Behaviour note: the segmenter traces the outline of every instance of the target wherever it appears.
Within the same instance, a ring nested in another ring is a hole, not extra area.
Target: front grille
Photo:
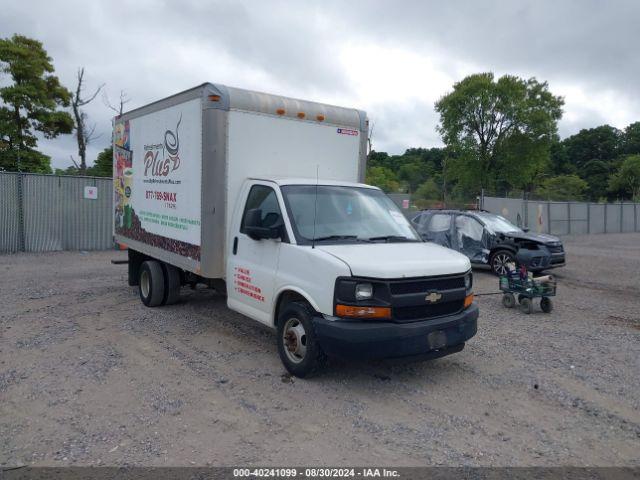
[[[563,247],[562,245],[558,245],[556,246],[547,246],[548,250],[553,254],[554,253],[563,253],[564,251]]]
[[[459,313],[463,309],[464,303],[462,300],[448,302],[435,304],[408,306],[410,307],[398,307],[393,310],[395,319],[399,321],[408,321],[432,318]]]
[[[462,275],[461,277],[439,278],[402,281],[394,282],[390,284],[390,291],[392,295],[396,295],[422,293],[426,293],[434,290],[439,291],[460,288],[464,288],[464,278]]]
[[[394,320],[401,323],[425,320],[459,313],[463,308],[465,289],[464,275],[451,276],[418,278],[403,280],[394,280],[389,282],[390,301]],[[427,303],[425,296],[431,292],[442,293],[443,297],[438,303]]]
[[[550,261],[550,257],[544,256],[546,257],[533,257],[530,263],[531,268],[532,267],[545,267],[549,265]]]

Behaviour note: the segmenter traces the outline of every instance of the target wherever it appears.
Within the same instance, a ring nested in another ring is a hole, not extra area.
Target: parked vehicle
[[[227,295],[228,307],[277,330],[277,344],[280,357],[288,372],[301,377],[319,370],[328,355],[359,357],[441,356],[460,351],[477,330],[478,307],[473,303],[471,264],[464,255],[423,241],[393,202],[380,189],[359,183],[365,175],[367,123],[365,112],[211,84],[206,84],[121,115],[114,120],[114,238],[129,247],[129,285],[138,285],[141,301],[150,308],[178,302],[181,285],[203,283]]]
[[[424,239],[453,249],[465,254],[474,266],[489,266],[496,275],[506,275],[508,263],[516,263],[516,253],[529,271],[536,272],[565,265],[565,252],[561,241],[557,236],[529,232],[514,225],[502,216],[483,211],[463,210],[423,210],[413,217],[411,222]]]

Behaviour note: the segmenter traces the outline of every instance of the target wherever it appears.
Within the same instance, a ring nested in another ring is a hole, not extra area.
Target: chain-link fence
[[[609,203],[565,202],[529,200],[484,196],[482,200],[482,208],[491,212],[502,215],[518,226],[531,229],[533,231],[558,235],[601,233],[623,233],[640,231],[640,203]]]
[[[0,252],[39,252],[61,250],[89,250],[108,249],[113,247],[112,230],[112,182],[111,178],[43,175],[18,173],[0,173]]]

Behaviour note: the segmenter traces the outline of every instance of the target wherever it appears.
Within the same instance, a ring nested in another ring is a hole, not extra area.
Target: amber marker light
[[[321,122],[325,120],[325,116],[323,115],[317,115],[316,117],[317,121],[320,121]]]
[[[466,308],[470,306],[473,302],[474,298],[474,295],[472,294],[465,296],[464,304],[464,308]]]
[[[221,97],[218,95],[209,95],[208,98],[211,101],[217,102],[220,101]]]
[[[283,115],[285,114],[285,110],[283,109],[277,109],[276,112],[278,115]]]
[[[355,318],[370,318],[387,319],[391,317],[391,309],[387,307],[353,306],[337,304],[336,307],[336,315],[340,317]]]
[[[302,119],[306,118],[304,117],[306,116],[304,112],[298,112],[297,115],[298,118]]]

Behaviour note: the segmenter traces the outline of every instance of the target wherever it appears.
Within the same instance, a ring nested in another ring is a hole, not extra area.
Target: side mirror
[[[254,240],[269,239],[275,239],[281,237],[282,220],[278,215],[276,219],[272,218],[271,217],[270,226],[263,226],[261,209],[251,209],[246,212],[244,222],[244,230],[247,235]],[[272,213],[267,216],[273,216],[277,214]]]

